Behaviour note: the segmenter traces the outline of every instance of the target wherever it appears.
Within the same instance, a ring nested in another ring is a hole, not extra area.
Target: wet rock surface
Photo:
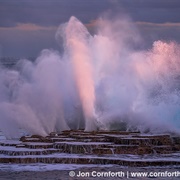
[[[73,131],[72,130],[68,131],[64,131],[59,134],[55,133],[51,133],[47,137],[43,137],[38,135],[29,136],[25,136],[21,137],[19,141],[7,140],[0,140],[0,163],[53,163],[76,164],[115,164],[125,166],[137,166],[135,167],[155,166],[180,165],[180,136],[175,136],[171,137],[171,135],[144,135],[137,132],[104,131],[90,132],[86,132],[82,130]]]

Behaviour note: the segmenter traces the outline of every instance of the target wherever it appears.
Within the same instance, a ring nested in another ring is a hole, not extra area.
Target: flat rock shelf
[[[55,133],[50,133],[48,136],[44,137],[38,135],[26,136],[21,137],[20,140],[6,140],[4,139],[0,140],[0,163],[24,164],[29,163],[68,164],[84,164],[82,165],[94,164],[109,165],[107,164],[116,165],[137,167],[158,166],[180,166],[180,136],[176,135],[162,134],[164,135],[152,135],[142,134],[138,132],[105,131],[87,132],[80,130],[71,130],[69,131],[64,131],[59,134]]]

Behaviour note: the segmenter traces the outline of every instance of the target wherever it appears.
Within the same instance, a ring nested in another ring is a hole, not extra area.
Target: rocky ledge
[[[55,133],[50,133],[47,137],[43,137],[38,135],[26,136],[21,137],[19,141],[9,140],[0,140],[0,163],[45,163],[88,164],[116,164],[124,166],[153,166],[180,165],[180,137],[178,136],[166,134],[160,135],[152,135],[142,134],[138,132],[103,131],[90,132],[86,132],[82,130],[71,130],[69,131],[64,131],[59,134]]]

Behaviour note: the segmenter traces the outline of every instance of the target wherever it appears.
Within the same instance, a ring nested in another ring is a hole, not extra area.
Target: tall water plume
[[[75,80],[82,105],[83,110],[85,119],[85,130],[94,130],[96,129],[94,107],[95,100],[94,87],[93,73],[92,60],[92,56],[90,50],[90,42],[91,36],[84,25],[78,20],[74,17],[71,17],[68,23],[64,25],[59,28],[59,32],[57,32],[56,37],[59,38],[59,33],[63,37],[65,45],[65,52],[67,52],[69,56],[68,56],[71,61],[73,68],[75,79]]]

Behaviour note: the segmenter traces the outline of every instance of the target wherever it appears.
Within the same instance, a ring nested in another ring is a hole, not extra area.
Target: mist
[[[86,131],[101,130],[114,130],[137,131],[149,133],[179,132],[180,126],[180,45],[175,42],[155,41],[149,50],[140,48],[145,43],[134,23],[128,18],[124,16],[112,19],[104,18],[99,18],[96,28],[96,33],[92,35],[88,32],[87,28],[75,17],[71,17],[67,23],[60,25],[55,35],[56,39],[59,43],[63,43],[64,51],[61,53],[51,49],[44,49],[37,58],[35,62],[32,62],[27,59],[21,59],[13,70],[2,67],[0,69],[0,130],[4,133],[7,138],[15,138],[20,136],[19,129],[28,134],[38,134],[44,136],[54,131],[58,132],[69,129],[85,129]]]

